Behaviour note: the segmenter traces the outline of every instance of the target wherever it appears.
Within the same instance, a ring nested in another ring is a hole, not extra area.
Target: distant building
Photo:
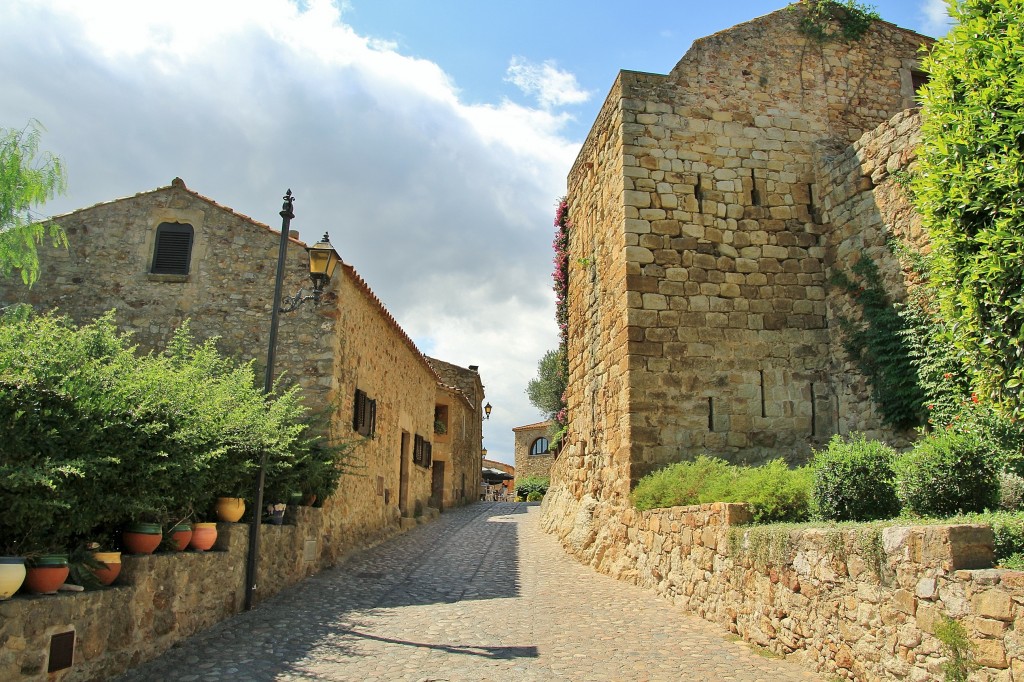
[[[515,467],[495,460],[483,459],[482,462],[480,488],[481,487],[480,499],[484,499],[488,495],[501,495],[510,496],[514,495]],[[495,476],[486,470],[501,472],[504,476]]]
[[[532,476],[548,476],[556,455],[550,448],[550,434],[552,422],[548,421],[526,425],[513,428],[514,436],[515,468],[517,479],[521,479]]]
[[[323,527],[312,568],[328,566],[354,547],[400,529],[400,518],[421,516],[427,507],[446,507],[477,499],[484,393],[478,372],[425,357],[352,266],[343,263],[326,289],[321,307],[307,305],[280,318],[275,374],[300,385],[310,409],[329,413],[333,438],[359,441],[354,458],[359,474],[343,476],[338,492],[322,504]],[[262,365],[266,357],[280,232],[190,190],[180,178],[168,186],[78,210],[57,218],[69,237],[70,249],[40,249],[41,277],[31,290],[12,280],[0,281],[0,305],[25,301],[41,310],[56,309],[83,324],[115,307],[118,327],[131,332],[142,352],[164,348],[174,329],[187,319],[198,339],[217,338],[221,352]],[[293,236],[287,246],[285,291],[288,295],[309,284],[306,245]]]

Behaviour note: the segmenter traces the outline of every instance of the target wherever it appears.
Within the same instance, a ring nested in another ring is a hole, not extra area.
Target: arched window
[[[541,436],[540,438],[536,439],[532,445],[530,451],[530,455],[540,455],[549,453],[549,443],[547,439]]]

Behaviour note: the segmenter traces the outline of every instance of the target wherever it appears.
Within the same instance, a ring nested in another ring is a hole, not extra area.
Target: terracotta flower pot
[[[317,499],[317,495],[314,493],[310,493],[303,496],[301,502],[301,506],[311,506],[315,503]]]
[[[183,551],[190,543],[193,533],[193,526],[189,523],[179,523],[170,529],[170,535],[175,545],[176,551]]]
[[[27,564],[24,586],[27,591],[32,594],[55,594],[60,586],[66,581],[70,571],[67,555],[43,555],[33,559]]]
[[[134,554],[152,554],[159,545],[162,539],[162,529],[158,523],[133,523],[122,532],[122,542],[127,553]]]
[[[217,538],[217,530],[216,523],[195,523],[193,526],[192,536],[189,545],[190,548],[199,551],[206,551],[213,547]]]
[[[245,502],[243,498],[221,497],[217,499],[215,510],[220,521],[229,522],[236,522],[240,520],[245,510]]]
[[[4,600],[10,598],[22,585],[26,576],[25,560],[21,557],[6,557],[0,557],[0,600]]]
[[[92,569],[92,571],[102,585],[110,585],[116,580],[120,573],[122,565],[120,552],[94,552],[93,557],[96,561],[104,564],[104,568],[98,569]]]

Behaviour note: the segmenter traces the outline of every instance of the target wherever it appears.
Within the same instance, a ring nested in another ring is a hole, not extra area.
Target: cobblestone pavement
[[[569,557],[553,537],[539,530],[539,506],[514,503],[479,503],[446,512],[436,521],[418,527],[276,595],[252,611],[223,622],[120,679],[127,681],[320,680],[467,682],[487,680],[764,681],[816,680],[821,678],[786,661],[762,657],[744,643],[727,639],[724,629],[683,612],[650,593],[597,573]]]

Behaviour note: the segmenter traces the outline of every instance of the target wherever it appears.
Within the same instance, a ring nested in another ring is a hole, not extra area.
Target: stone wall
[[[668,76],[621,71],[569,176],[570,259],[569,302],[569,431],[565,455],[580,473],[565,484],[599,499],[625,497],[631,483],[658,466],[706,452],[744,463],[782,455],[798,460],[837,431],[825,283],[829,225],[822,217],[816,162],[824,140],[840,149],[914,102],[910,84],[918,48],[929,39],[880,21],[859,42],[815,44],[799,32],[796,12],[784,9],[695,42]]]
[[[860,258],[869,258],[876,264],[887,294],[893,302],[903,301],[914,279],[892,252],[891,241],[916,251],[926,252],[929,248],[920,217],[913,208],[905,181],[898,172],[911,172],[920,140],[920,113],[910,108],[866,133],[854,144],[831,154],[823,147],[819,159],[822,219],[827,226],[827,273],[830,279],[838,273],[849,275]],[[871,396],[870,386],[860,370],[843,351],[840,320],[860,321],[860,309],[847,294],[837,287],[831,287],[827,300],[831,355],[830,407],[834,412],[837,431],[845,435],[857,430],[870,438],[883,439],[901,447],[913,438],[913,432],[899,432],[884,423]]]
[[[751,516],[744,505],[714,504],[640,512],[599,502],[593,498],[574,499],[565,489],[553,489],[542,502],[545,528],[560,535],[568,550],[597,570],[655,591],[677,605],[724,626],[746,640],[840,678],[863,680],[902,679],[919,681],[941,679],[943,658],[934,630],[942,615],[957,619],[968,631],[982,668],[976,679],[1008,681],[1024,676],[1024,642],[1019,633],[1024,624],[1024,572],[991,569],[993,535],[987,526],[895,526],[873,533],[866,527],[774,531],[774,539],[764,539],[765,527],[742,528]]]
[[[549,450],[542,454],[531,454],[532,447],[538,438],[545,438],[550,440],[550,434],[552,422],[546,421],[540,423],[513,428],[514,436],[515,470],[516,482],[531,476],[542,477],[549,476],[550,469],[555,457],[555,453]]]
[[[162,653],[178,641],[241,611],[244,601],[245,568],[249,525],[220,523],[214,551],[124,556],[122,572],[114,586],[95,591],[44,596],[20,595],[0,603],[0,680],[60,680],[66,682],[109,679]],[[333,562],[334,557],[325,552],[324,512],[310,507],[289,508],[287,524],[280,526],[264,524],[261,530],[258,582],[262,600]],[[54,674],[46,674],[51,635],[73,631],[77,640],[72,667]]]
[[[441,380],[437,390],[436,407],[443,408],[446,425],[446,433],[434,433],[434,458],[445,461],[443,498],[442,503],[443,509],[478,499],[480,479],[480,462],[482,446],[482,416],[485,396],[478,367],[463,368],[428,356],[428,361]]]

